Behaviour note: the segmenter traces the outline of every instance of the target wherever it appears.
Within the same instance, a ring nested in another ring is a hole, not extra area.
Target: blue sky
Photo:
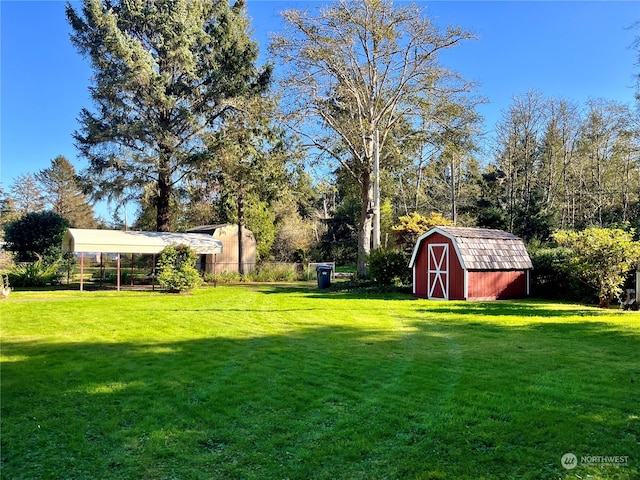
[[[485,130],[492,131],[495,123],[509,106],[513,97],[535,88],[546,97],[565,98],[582,104],[591,97],[633,103],[633,75],[639,71],[631,44],[640,30],[628,28],[640,18],[640,1],[450,1],[440,0],[432,2],[415,2],[427,6],[427,12],[441,27],[450,24],[460,25],[476,33],[480,39],[449,51],[442,59],[445,65],[480,83],[479,93],[490,101],[480,109],[486,119]],[[76,120],[81,107],[91,107],[88,91],[91,73],[87,60],[79,55],[69,41],[70,30],[64,14],[65,3],[61,1],[0,0],[0,106],[0,182],[7,188],[19,174],[34,173],[50,165],[50,160],[64,154],[80,171],[86,164],[78,157],[71,135],[78,127]],[[278,12],[286,8],[313,8],[327,2],[247,0],[255,39],[259,41],[262,53],[266,54],[268,31],[277,31],[280,23]]]

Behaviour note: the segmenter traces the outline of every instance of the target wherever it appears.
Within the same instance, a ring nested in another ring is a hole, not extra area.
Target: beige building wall
[[[203,255],[205,264],[203,269],[205,273],[238,272],[238,225],[228,224],[215,227],[212,236],[213,238],[219,240],[223,243],[223,253],[214,255]],[[243,256],[244,272],[247,273],[255,270],[256,260],[256,241],[252,232],[246,228],[243,228]]]

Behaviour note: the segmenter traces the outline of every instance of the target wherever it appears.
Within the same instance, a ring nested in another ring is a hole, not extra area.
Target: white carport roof
[[[179,233],[132,231],[127,231],[69,228],[65,234],[62,244],[62,251],[68,252],[120,253],[137,253],[156,254],[161,252],[166,247],[170,245],[186,245],[199,254],[215,254],[222,253],[223,247],[221,241],[217,240],[206,234],[192,233]]]

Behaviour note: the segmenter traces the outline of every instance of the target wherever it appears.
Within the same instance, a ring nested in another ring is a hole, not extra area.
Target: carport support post
[[[119,252],[117,255],[117,291],[120,291],[120,278],[121,256]]]
[[[80,291],[83,291],[83,287],[84,267],[84,252],[81,252],[81,256],[80,271]]]

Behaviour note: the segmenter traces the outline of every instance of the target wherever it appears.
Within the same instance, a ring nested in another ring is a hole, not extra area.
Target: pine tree
[[[218,153],[208,167],[217,172],[215,177],[222,195],[227,197],[231,203],[235,204],[235,219],[238,225],[238,235],[239,259],[244,258],[241,251],[243,248],[242,231],[248,220],[248,210],[275,199],[287,180],[286,164],[292,153],[287,149],[288,145],[282,131],[272,125],[268,117],[264,116],[262,112],[273,112],[275,107],[273,102],[262,99],[255,99],[255,101],[242,102],[234,113],[227,112],[225,118],[227,125],[225,131],[206,137],[206,143]],[[239,273],[244,275],[243,264],[239,263]],[[257,238],[259,247],[263,243],[261,238]],[[254,219],[259,216],[254,211]],[[268,243],[274,242],[272,237]],[[265,249],[260,253],[266,254]]]
[[[77,145],[90,164],[84,177],[93,183],[93,197],[119,200],[140,199],[147,191],[156,209],[156,226],[158,231],[168,231],[171,226],[171,205],[176,189],[181,188],[183,179],[209,157],[210,153],[202,140],[202,133],[221,130],[223,112],[233,108],[234,99],[264,93],[269,83],[272,70],[268,67],[261,70],[255,66],[258,54],[257,44],[249,39],[244,1],[238,0],[232,7],[225,0],[84,0],[81,15],[68,3],[67,16],[73,29],[72,41],[81,53],[89,57],[95,74],[91,94],[95,104],[94,112],[85,108],[80,113],[81,130],[74,134]]]
[[[49,168],[40,171],[35,176],[43,187],[46,202],[52,211],[67,219],[72,227],[81,228],[95,228],[97,223],[94,217],[93,207],[89,203],[79,184],[75,169],[71,163],[64,156],[59,156],[52,160]]]

